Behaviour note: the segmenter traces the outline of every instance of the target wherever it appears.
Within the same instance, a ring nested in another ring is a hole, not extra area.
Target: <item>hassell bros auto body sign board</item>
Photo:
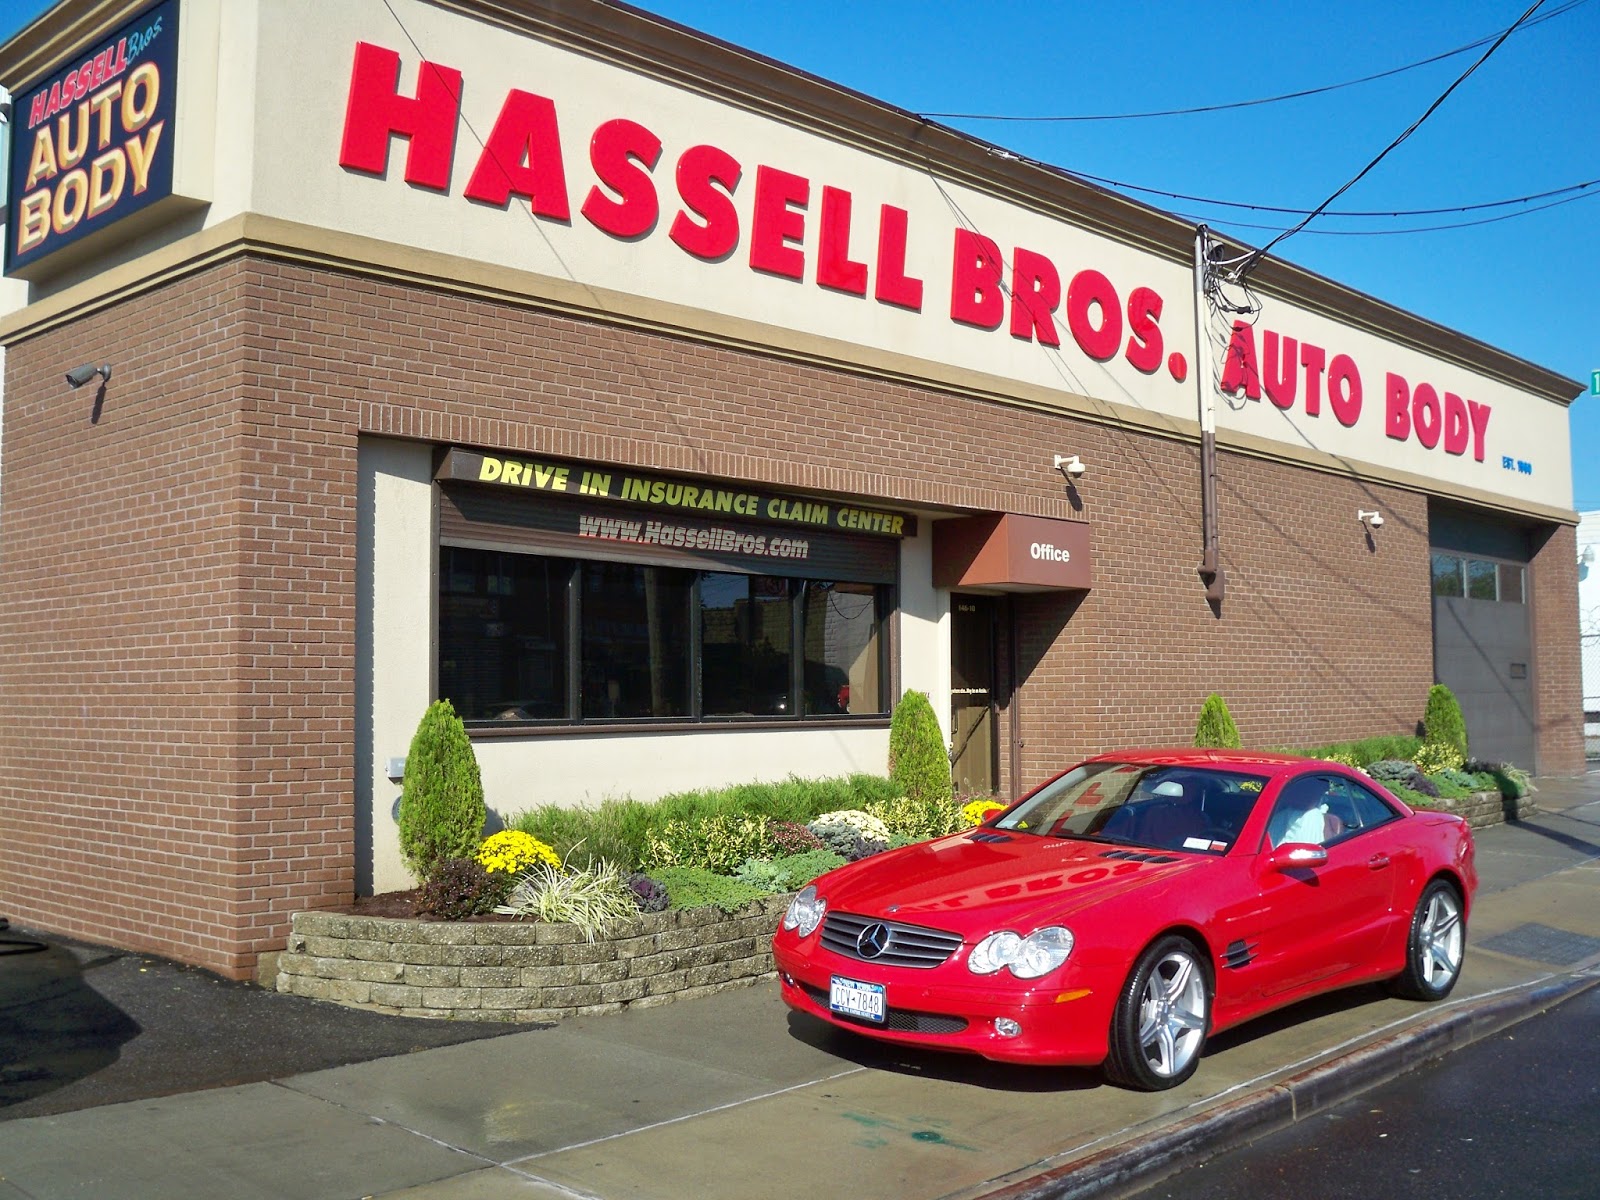
[[[175,138],[174,118],[177,76],[179,0],[164,0],[59,66],[36,85],[13,100],[13,133],[8,173],[11,214],[6,241],[5,271],[13,274],[171,194]]]
[[[1197,421],[1196,370],[1221,378],[1216,421],[1224,438],[1264,440],[1342,472],[1366,463],[1414,482],[1563,508],[1571,504],[1565,406],[1526,394],[1512,381],[1324,308],[1273,295],[1255,325],[1214,328],[1197,367],[1190,256],[1169,257],[1056,212],[1052,195],[1029,205],[1002,187],[984,188],[932,174],[909,143],[901,152],[818,131],[615,62],[417,0],[273,0],[279,19],[260,25],[260,62],[295,62],[295,72],[262,71],[255,80],[258,122],[251,204],[278,219],[375,241],[398,269],[438,270],[435,253],[460,261],[462,273],[541,300],[725,336],[959,386],[973,385],[1020,402],[1176,432]]]

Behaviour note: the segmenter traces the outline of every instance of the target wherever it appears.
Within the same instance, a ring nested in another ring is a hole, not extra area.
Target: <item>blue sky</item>
[[[1286,6],[1279,0],[1237,0],[1225,7],[1160,0],[1141,5],[993,5],[966,0],[813,0],[805,4],[740,0],[645,0],[646,9],[915,112],[1023,116],[1120,114],[1238,102],[1338,84],[1405,66],[1501,33],[1532,1],[1348,0],[1338,5]],[[1590,373],[1600,368],[1600,188],[1508,208],[1373,220],[1320,218],[1275,251],[1288,260],[1561,373],[1584,387],[1571,409],[1574,507],[1600,510],[1600,399],[1587,395]],[[1423,113],[1488,45],[1416,69],[1311,97],[1196,115],[1062,123],[937,119],[1035,160],[1120,183],[1214,200],[1307,210],[1325,201]],[[1545,0],[1530,25],[1514,34],[1401,145],[1331,207],[1385,212],[1452,208],[1542,193],[1600,179],[1600,0]],[[1130,191],[1136,197],[1261,246],[1296,218]],[[49,7],[52,0],[0,0],[0,41]],[[1395,235],[1370,232],[1453,224],[1517,215],[1472,227]],[[1535,206],[1578,196],[1538,212]]]

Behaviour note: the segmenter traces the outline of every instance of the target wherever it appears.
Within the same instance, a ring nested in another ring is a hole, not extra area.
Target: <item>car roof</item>
[[[1301,756],[1263,751],[1183,747],[1130,749],[1104,753],[1084,760],[1090,762],[1114,762],[1141,765],[1163,765],[1245,770],[1257,774],[1277,775],[1318,761]]]

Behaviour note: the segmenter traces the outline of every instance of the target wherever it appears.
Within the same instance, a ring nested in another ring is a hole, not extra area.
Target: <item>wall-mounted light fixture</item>
[[[1078,454],[1067,455],[1055,454],[1053,460],[1054,469],[1059,471],[1071,482],[1075,482],[1081,479],[1086,473],[1086,467]]]
[[[1365,525],[1370,529],[1380,528],[1384,522],[1384,518],[1378,510],[1358,510],[1358,521]]]
[[[77,367],[67,372],[65,378],[68,385],[74,389],[80,388],[98,376],[104,381],[109,381],[111,374],[111,366],[107,364],[86,364]]]

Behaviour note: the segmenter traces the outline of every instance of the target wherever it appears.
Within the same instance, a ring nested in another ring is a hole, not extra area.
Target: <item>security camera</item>
[[[1071,480],[1080,479],[1086,472],[1086,467],[1078,455],[1063,456],[1058,454],[1054,456],[1054,468],[1062,472]]]
[[[1370,524],[1372,528],[1380,528],[1384,523],[1384,519],[1381,514],[1374,514],[1371,520]]]
[[[109,364],[84,364],[66,373],[65,377],[66,381],[72,388],[77,389],[88,383],[98,375],[104,380],[109,381],[111,370]]]
[[[1369,511],[1365,510],[1358,510],[1358,520],[1366,524],[1372,529],[1376,529],[1382,526],[1384,521],[1380,511],[1376,510]]]

